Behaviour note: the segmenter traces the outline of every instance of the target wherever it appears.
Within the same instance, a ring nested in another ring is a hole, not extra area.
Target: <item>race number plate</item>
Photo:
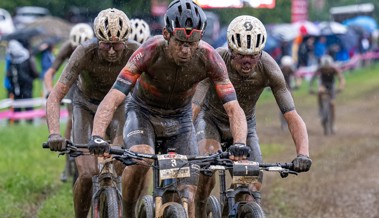
[[[232,183],[235,184],[249,184],[258,182],[259,174],[260,171],[258,162],[248,161],[237,161],[239,162],[234,162],[233,167],[233,178]]]
[[[179,154],[165,154],[161,155],[158,155],[158,159],[160,171],[159,173],[160,179],[161,180],[165,179],[182,178],[190,177],[190,166],[189,168],[187,157]]]

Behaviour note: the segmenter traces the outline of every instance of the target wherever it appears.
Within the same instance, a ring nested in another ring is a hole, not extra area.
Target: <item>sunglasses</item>
[[[119,51],[124,49],[125,47],[125,46],[124,42],[118,42],[112,43],[100,41],[99,44],[99,49],[109,51],[112,47],[115,51]]]
[[[238,59],[240,59],[246,57],[246,56],[251,58],[255,60],[259,59],[260,57],[261,59],[262,53],[263,52],[254,53],[256,54],[247,55],[241,54],[234,51],[232,53],[232,57]]]
[[[181,41],[192,42],[197,42],[201,40],[202,36],[202,32],[201,30],[193,29],[180,28],[176,28],[173,30],[173,34],[176,39]],[[189,29],[191,31],[188,33]]]

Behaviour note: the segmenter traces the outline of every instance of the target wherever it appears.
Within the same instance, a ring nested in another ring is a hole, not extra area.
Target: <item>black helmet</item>
[[[173,32],[175,28],[179,28],[194,29],[199,30],[203,33],[206,27],[207,19],[205,14],[201,7],[200,7],[195,3],[191,0],[175,0],[170,3],[166,12],[165,17],[165,26],[170,33],[174,33]]]

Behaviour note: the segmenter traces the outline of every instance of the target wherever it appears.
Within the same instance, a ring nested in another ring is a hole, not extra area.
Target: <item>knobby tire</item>
[[[154,204],[153,197],[150,195],[145,195],[140,201],[137,207],[136,214],[137,212],[136,217],[141,218],[154,218]]]
[[[240,218],[265,218],[265,214],[264,214],[263,210],[260,205],[255,202],[250,202],[241,206],[239,209],[237,217]]]
[[[208,198],[206,208],[206,213],[208,218],[221,218],[221,212],[222,214],[221,207],[221,206],[218,200],[215,196],[212,195]]]
[[[176,203],[172,203],[172,204],[166,207],[165,209],[163,217],[166,218],[185,218],[187,217],[186,212],[184,208],[181,204]]]
[[[98,197],[97,201],[95,201],[95,205],[92,206],[94,207],[93,216],[95,218],[122,218],[122,199],[119,197],[117,189],[113,187],[108,187],[103,189]]]

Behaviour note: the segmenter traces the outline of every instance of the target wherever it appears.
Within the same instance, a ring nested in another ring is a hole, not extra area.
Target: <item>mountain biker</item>
[[[64,149],[67,140],[60,135],[59,120],[60,101],[66,95],[70,88],[75,83],[73,99],[73,125],[72,138],[74,143],[81,144],[87,144],[91,134],[94,116],[100,103],[113,84],[116,80],[118,74],[131,56],[134,51],[141,45],[137,42],[127,41],[130,30],[129,20],[125,13],[115,8],[110,8],[101,11],[94,21],[94,30],[96,38],[85,42],[78,46],[71,56],[59,80],[49,95],[47,102],[47,120],[49,131],[48,143],[51,150],[56,151]],[[75,159],[79,175],[74,186],[74,204],[76,217],[86,217],[91,203],[92,176],[98,174],[97,163],[97,157],[90,155],[84,155]],[[125,120],[124,116],[125,110],[124,103],[119,107],[114,109],[115,113],[111,124],[107,130],[106,134],[114,144],[122,144],[122,130]]]
[[[77,47],[82,43],[93,38],[94,36],[92,28],[90,25],[84,23],[80,23],[73,26],[70,32],[68,41],[64,42],[53,63],[51,67],[47,70],[44,76],[44,85],[47,91],[47,97],[53,88],[53,79],[55,74],[65,60],[69,59],[76,47]],[[68,111],[68,120],[65,131],[64,138],[69,139],[71,138],[72,122],[72,105],[68,103],[67,107]],[[72,100],[74,88],[73,85],[65,98]],[[67,173],[65,169],[61,175],[61,181],[67,181]],[[64,168],[67,169],[67,167]]]
[[[299,172],[304,171],[308,171],[311,165],[308,148],[308,137],[305,124],[296,111],[293,99],[290,92],[286,87],[286,83],[282,73],[279,67],[271,56],[263,50],[267,38],[267,34],[264,26],[259,19],[252,16],[243,15],[235,18],[228,26],[227,33],[228,48],[218,48],[217,50],[226,64],[230,80],[234,84],[239,102],[245,113],[248,126],[247,145],[252,151],[248,159],[252,161],[262,162],[262,158],[256,128],[255,108],[257,100],[266,87],[270,87],[280,109],[288,123],[289,129],[295,143],[297,156],[293,161],[295,164],[295,170]],[[195,121],[195,125],[200,154],[214,153],[220,150],[226,150],[220,146],[220,142],[230,142],[234,138],[230,133],[228,116],[222,108],[215,89],[210,86],[209,80],[204,80],[199,84],[195,95],[193,99],[193,106]],[[214,186],[214,179],[201,174],[196,197],[197,207],[197,217],[203,217],[205,212],[204,208],[211,191]],[[249,187],[259,204],[260,195],[259,191],[261,186],[262,178],[260,174],[260,183],[253,185]]]
[[[131,31],[129,37],[129,39],[136,41],[142,44],[147,40],[150,36],[151,35],[149,26],[145,21],[141,19],[136,18],[130,20],[131,24]]]
[[[337,77],[339,81],[339,85],[337,91],[343,91],[345,84],[345,79],[342,73],[337,66],[335,66],[333,59],[330,55],[323,55],[320,60],[320,66],[312,77],[310,83],[309,91],[312,95],[314,93],[313,86],[314,81],[319,77],[318,100],[319,110],[321,110],[321,94],[325,92],[329,93],[331,97],[331,112],[332,122],[334,125],[335,115],[335,97],[336,93],[335,86],[335,78]],[[336,132],[335,131],[335,127],[333,125],[332,129],[332,133]]]
[[[201,40],[206,24],[206,16],[202,9],[191,0],[175,0],[169,5],[165,15],[165,26],[163,30],[163,35],[155,36],[146,41],[132,56],[120,74],[113,87],[102,101],[96,114],[90,144],[95,154],[102,154],[110,147],[105,141],[101,142],[106,128],[112,117],[115,108],[119,105],[134,86],[132,96],[127,106],[126,119],[124,130],[124,144],[133,151],[145,153],[155,153],[154,147],[156,139],[163,139],[166,148],[175,148],[177,153],[187,155],[198,154],[198,147],[196,143],[195,131],[192,120],[191,100],[198,82],[208,77],[214,84],[221,102],[230,118],[231,129],[234,140],[231,153],[233,159],[241,159],[249,152],[245,145],[246,139],[246,122],[244,113],[238,103],[234,89],[228,77],[224,62],[212,46]],[[136,204],[141,193],[141,189],[148,167],[136,165],[134,166],[126,167],[123,173],[122,189],[126,215],[128,217],[133,217]],[[189,217],[194,217],[194,195],[196,191],[197,176],[185,179],[181,179],[178,187],[189,198],[188,207]]]

